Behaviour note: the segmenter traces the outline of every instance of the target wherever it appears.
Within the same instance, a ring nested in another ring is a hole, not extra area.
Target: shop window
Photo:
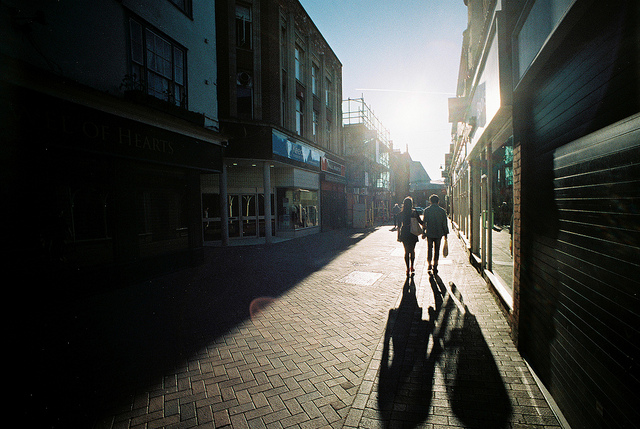
[[[64,208],[55,213],[55,217],[46,220],[51,227],[50,242],[46,243],[48,253],[52,259],[68,262],[81,266],[96,265],[108,262],[113,258],[111,218],[108,213],[110,200],[110,195],[106,190],[87,182],[87,184],[60,188],[59,197],[59,205]]]
[[[490,232],[492,237],[491,264],[493,273],[501,279],[507,289],[511,292],[513,281],[513,152],[512,139],[509,140],[493,153],[492,164],[492,174],[493,180],[492,187],[492,216],[493,224]]]
[[[74,240],[84,240],[103,239],[109,237],[109,228],[107,214],[107,205],[108,195],[93,188],[81,188],[73,192],[72,197],[72,215],[73,223],[72,228]]]
[[[176,183],[169,184],[159,178],[158,183],[141,186],[136,193],[136,197],[138,221],[138,236],[140,256],[147,257],[188,249],[188,228],[186,196],[185,190]]]
[[[314,190],[310,190],[293,188],[279,188],[277,194],[278,214],[279,228],[283,230],[291,230],[319,226],[319,205],[318,192]]]

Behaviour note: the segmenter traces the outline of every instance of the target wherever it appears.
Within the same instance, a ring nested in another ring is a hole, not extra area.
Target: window
[[[281,126],[286,127],[288,121],[287,94],[288,90],[287,83],[288,76],[287,69],[288,71],[287,62],[287,36],[286,23],[283,23],[281,27],[280,52],[280,61],[282,70],[281,77]]]
[[[331,80],[328,78],[326,78],[325,89],[325,102],[327,107],[331,107],[331,98],[332,94],[331,87]]]
[[[286,70],[288,69],[287,62],[287,34],[286,23],[283,23],[281,28],[280,43],[280,61],[282,69]]]
[[[319,88],[318,82],[319,70],[318,66],[315,64],[313,64],[311,70],[311,75],[312,93],[317,96],[318,96]]]
[[[185,65],[186,63],[185,50],[158,33],[136,21],[132,19],[130,21],[132,74],[140,86],[145,89],[148,94],[182,107],[186,107]]]
[[[300,46],[296,43],[295,50],[295,76],[298,81],[304,82],[304,52]]]
[[[283,70],[282,74],[281,91],[281,124],[284,128],[287,123],[287,116],[289,112],[287,105],[287,72]]]
[[[251,10],[248,6],[236,5],[236,47],[247,49],[252,49],[252,23]]]
[[[313,140],[317,142],[317,140],[319,129],[319,113],[315,110],[313,110],[312,117],[312,128]]]
[[[298,98],[296,98],[296,133],[299,135],[303,135],[304,112],[304,101]]]
[[[237,105],[238,118],[249,119],[253,118],[253,85],[251,73],[244,71],[240,71],[237,75],[237,85],[236,89]]]
[[[192,16],[192,0],[170,0],[171,4],[172,3],[188,16]]]
[[[318,190],[311,190],[295,188],[277,188],[277,194],[278,221],[280,230],[292,230],[318,226],[320,221]]]

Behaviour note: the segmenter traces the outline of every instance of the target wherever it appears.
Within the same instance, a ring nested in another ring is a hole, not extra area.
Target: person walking
[[[424,226],[423,221],[413,207],[413,199],[409,196],[404,199],[402,211],[398,214],[398,241],[402,242],[405,250],[404,258],[406,266],[406,272],[407,276],[415,273],[414,263],[415,257],[415,247],[421,230]],[[411,225],[412,219],[416,219],[417,221],[422,227],[418,226],[418,230],[412,230]]]
[[[439,197],[434,194],[429,197],[430,205],[423,212],[424,225],[428,248],[427,261],[428,259],[428,271],[433,274],[437,274],[437,268],[439,259],[439,255],[442,238],[446,241],[449,232],[446,212],[443,208],[439,206]]]
[[[398,216],[400,212],[400,208],[398,204],[396,203],[392,209],[392,211],[394,222],[394,229],[392,230],[397,230],[398,228]]]

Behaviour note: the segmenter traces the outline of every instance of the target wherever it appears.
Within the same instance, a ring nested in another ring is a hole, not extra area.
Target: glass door
[[[241,221],[242,229],[241,233],[242,237],[256,237],[258,232],[257,203],[257,198],[256,194],[242,194]]]
[[[240,195],[228,195],[228,203],[229,225],[229,237],[240,237],[241,232],[240,215]]]
[[[265,226],[265,203],[264,194],[258,194],[258,226],[260,237],[264,237],[266,229]],[[275,235],[275,205],[274,196],[275,195],[271,194],[271,215],[272,235]]]

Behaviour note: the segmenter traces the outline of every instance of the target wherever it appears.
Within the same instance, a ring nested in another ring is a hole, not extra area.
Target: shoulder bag
[[[412,216],[411,218],[410,227],[410,233],[416,236],[420,236],[422,233],[422,229],[420,226],[417,218]]]

